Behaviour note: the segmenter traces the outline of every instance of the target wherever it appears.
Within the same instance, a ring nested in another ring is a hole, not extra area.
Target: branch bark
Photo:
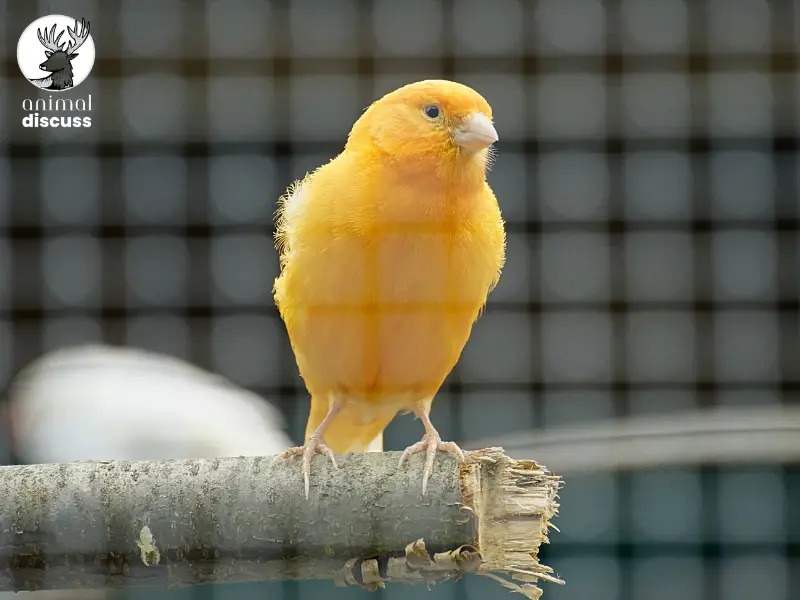
[[[135,462],[98,462],[0,467],[0,591],[145,586],[183,586],[209,582],[322,579],[375,589],[390,581],[431,583],[472,573],[490,576],[533,599],[540,597],[539,578],[561,583],[538,559],[539,545],[546,542],[551,518],[557,514],[560,479],[532,461],[517,461],[507,457],[499,447],[470,452],[461,467],[452,457],[439,454],[426,496],[421,496],[422,455],[414,456],[407,466],[397,469],[398,452],[342,455],[336,471],[321,456],[313,462],[311,501],[305,501],[299,462],[271,457]]]

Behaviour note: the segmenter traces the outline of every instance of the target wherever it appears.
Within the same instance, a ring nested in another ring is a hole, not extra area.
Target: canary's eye
[[[440,115],[440,108],[435,105],[428,105],[423,108],[424,115],[431,119],[437,119]]]

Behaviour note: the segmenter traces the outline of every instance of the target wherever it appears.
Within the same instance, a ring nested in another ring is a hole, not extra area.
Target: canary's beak
[[[456,128],[454,137],[457,144],[464,149],[475,152],[486,148],[498,140],[498,135],[493,125],[487,116],[481,113],[473,113],[467,117],[463,123]]]

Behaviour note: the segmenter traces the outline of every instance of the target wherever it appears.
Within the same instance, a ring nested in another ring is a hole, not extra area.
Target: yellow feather
[[[415,404],[433,398],[458,359],[491,289],[496,285],[505,259],[505,232],[499,206],[485,178],[490,152],[466,153],[454,148],[447,124],[433,126],[418,116],[417,106],[433,97],[453,120],[477,110],[492,115],[487,103],[473,90],[451,82],[424,82],[405,87],[374,103],[354,125],[344,152],[288,189],[278,205],[276,241],[282,269],[275,283],[275,299],[286,326],[299,369],[313,400],[306,435],[310,435],[326,415],[333,396],[349,401],[324,433],[327,444],[336,452],[366,450],[399,410],[411,410]]]

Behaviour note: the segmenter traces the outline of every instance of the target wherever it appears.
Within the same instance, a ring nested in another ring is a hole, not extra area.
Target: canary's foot
[[[463,462],[465,459],[463,452],[455,442],[443,442],[436,431],[425,433],[420,441],[406,448],[401,457],[398,466],[402,466],[403,464],[411,455],[422,452],[426,452],[426,460],[423,474],[422,487],[422,495],[425,495],[429,478],[432,474],[434,462],[437,451],[447,452],[453,454],[458,458],[459,462]]]
[[[312,435],[303,446],[288,448],[281,453],[280,458],[286,458],[301,455],[303,460],[302,465],[302,470],[304,479],[305,499],[309,499],[311,463],[314,454],[320,454],[329,457],[334,469],[338,468],[333,451],[318,437]]]

